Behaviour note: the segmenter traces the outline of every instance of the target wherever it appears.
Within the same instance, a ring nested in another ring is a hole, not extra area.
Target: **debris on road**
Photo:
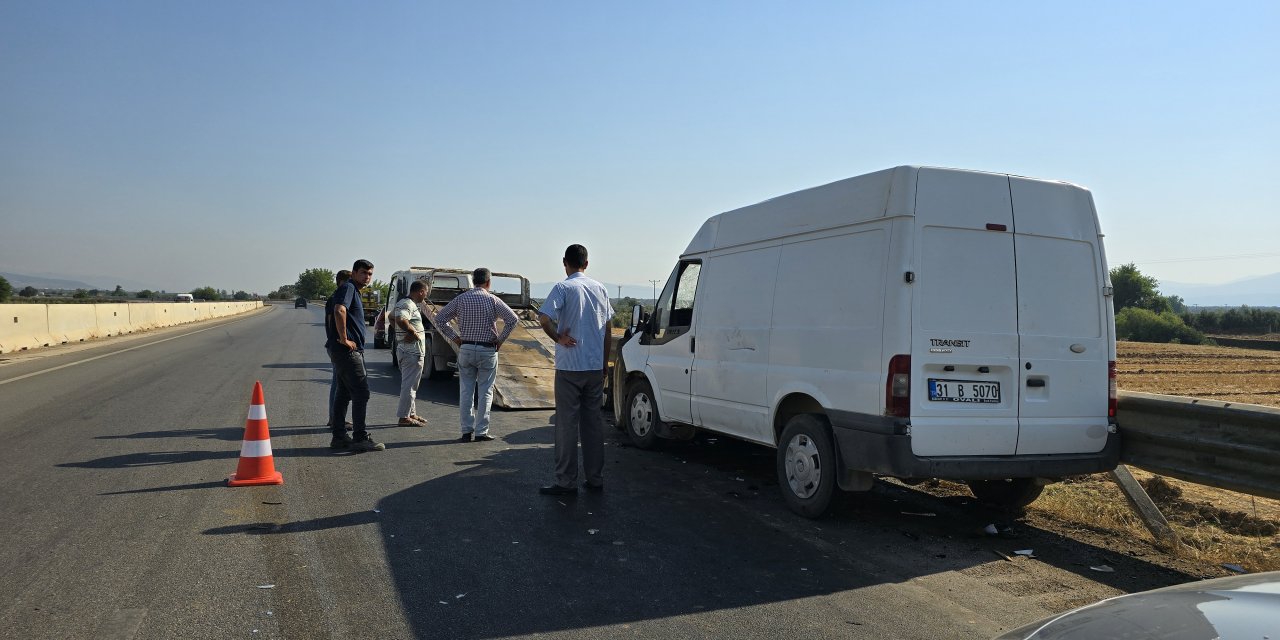
[[[1114,568],[1108,565],[1098,565],[1089,567],[1093,570],[1101,572],[1108,573],[1114,572]]]
[[[1015,550],[1014,554],[1021,556],[1032,558],[1036,557],[1032,549],[1024,549],[1022,550]]]
[[[588,529],[588,534],[593,535],[595,535],[600,530],[596,529]]]
[[[262,585],[258,585],[257,588],[262,589],[272,589],[277,585],[273,584],[264,584]]]

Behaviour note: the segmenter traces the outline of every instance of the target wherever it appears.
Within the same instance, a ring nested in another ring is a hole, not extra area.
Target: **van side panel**
[[[1011,178],[1011,190],[1015,211],[1020,345],[1022,386],[1018,454],[1091,453],[1101,451],[1108,440],[1108,365],[1111,336],[1103,290],[1104,278],[1096,221],[1087,191],[1061,183]]]
[[[913,311],[911,397],[912,452],[917,456],[1013,455],[1018,439],[1018,382],[1017,285],[1015,275],[1012,208],[1006,176],[920,169],[917,185],[917,272],[913,292]],[[999,402],[930,400],[930,379],[953,390],[962,383],[999,384]],[[991,230],[987,225],[1004,225]]]
[[[884,378],[882,367],[882,324],[890,222],[882,221],[796,238],[783,245],[778,270],[778,283],[772,306],[773,322],[773,348],[769,374],[769,397],[775,403],[790,390],[808,392],[831,409],[875,416],[881,412]]]
[[[749,440],[773,444],[768,422],[766,377],[770,354],[770,305],[778,275],[779,245],[766,246],[715,255],[704,259],[695,310],[698,315],[691,385],[691,401],[694,424]]]

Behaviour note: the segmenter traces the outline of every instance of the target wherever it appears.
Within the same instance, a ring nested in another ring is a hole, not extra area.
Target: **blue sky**
[[[311,267],[343,268],[359,256],[373,260],[381,277],[408,265],[480,266],[523,273],[536,281],[557,280],[564,245],[578,241],[592,250],[590,274],[606,282],[643,286],[664,276],[701,222],[713,214],[810,186],[901,164],[953,166],[1072,181],[1094,190],[1113,266],[1130,261],[1164,281],[1221,282],[1280,271],[1280,43],[1280,3],[622,2],[45,2],[0,0],[0,271],[114,277],[173,291],[206,285],[265,293]]]

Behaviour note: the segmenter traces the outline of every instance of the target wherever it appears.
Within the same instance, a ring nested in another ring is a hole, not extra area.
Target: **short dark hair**
[[[353,263],[352,272],[362,270],[371,270],[375,267],[370,261],[363,259],[358,259]]]
[[[421,280],[415,280],[410,286],[409,290],[411,294],[412,293],[421,290],[426,290],[427,287],[426,283]]]
[[[349,280],[351,275],[351,271],[347,270],[340,270],[336,273],[335,278],[336,284],[340,286],[348,280]]]
[[[577,244],[572,244],[566,248],[564,258],[565,262],[571,267],[575,269],[580,269],[587,265],[588,257],[588,251],[583,245]]]
[[[472,273],[471,278],[474,286],[481,286],[489,282],[491,278],[491,271],[487,268],[481,267],[475,269]]]

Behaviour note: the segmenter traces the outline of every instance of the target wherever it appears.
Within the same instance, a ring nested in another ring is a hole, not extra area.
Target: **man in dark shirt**
[[[365,341],[363,306],[358,292],[372,280],[374,264],[361,258],[353,264],[351,278],[334,292],[326,306],[332,308],[332,322],[326,322],[326,349],[339,381],[339,385],[330,416],[344,416],[350,403],[354,432],[348,437],[340,420],[334,420],[331,428],[333,435],[330,446],[334,449],[347,449],[357,451],[380,451],[385,449],[384,445],[373,440],[367,432],[366,411],[370,394],[364,360],[363,346]]]

